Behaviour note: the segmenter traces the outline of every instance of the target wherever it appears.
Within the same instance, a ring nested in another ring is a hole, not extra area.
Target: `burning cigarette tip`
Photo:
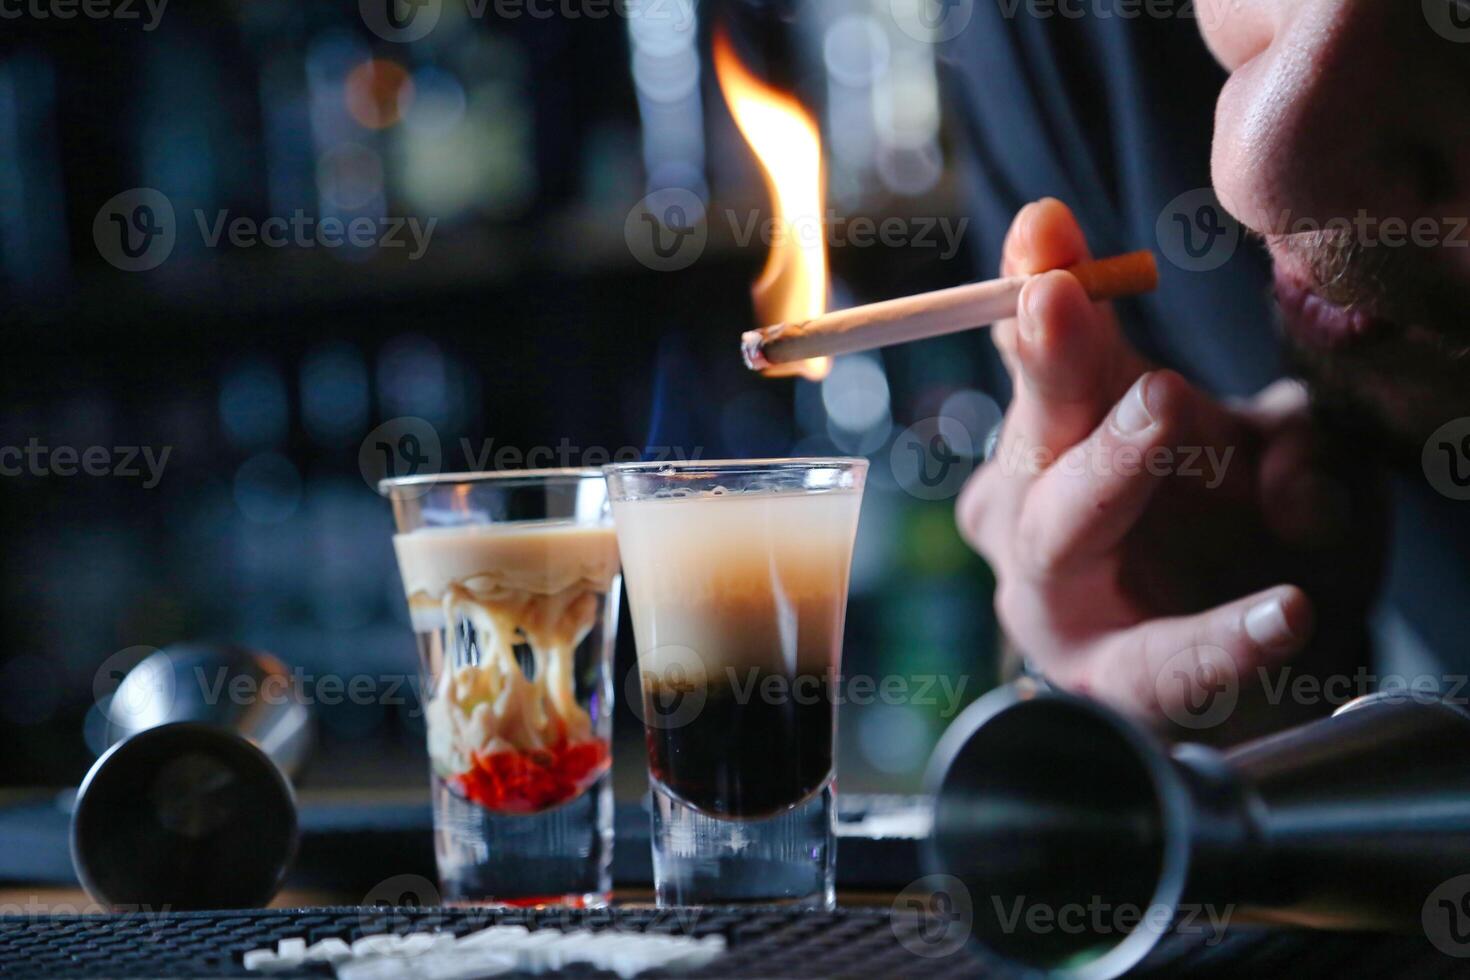
[[[764,371],[769,369],[773,366],[764,353],[764,347],[767,337],[765,329],[757,329],[744,332],[741,339],[741,349],[744,362],[747,368],[753,371]]]

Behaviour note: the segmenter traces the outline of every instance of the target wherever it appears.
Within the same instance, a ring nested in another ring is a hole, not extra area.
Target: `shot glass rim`
[[[605,475],[622,474],[697,473],[701,472],[722,473],[760,472],[778,469],[810,469],[833,468],[867,469],[870,461],[863,457],[774,457],[743,459],[645,461],[606,464],[600,469]]]
[[[424,474],[411,476],[383,478],[376,485],[377,492],[384,497],[392,497],[395,489],[442,484],[498,483],[511,484],[528,484],[558,482],[572,482],[588,479],[606,479],[603,470],[595,467],[566,467],[560,468],[526,469]]]

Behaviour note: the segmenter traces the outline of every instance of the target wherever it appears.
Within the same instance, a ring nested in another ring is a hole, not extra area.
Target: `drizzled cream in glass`
[[[555,807],[579,795],[610,767],[607,724],[596,725],[585,705],[599,696],[578,680],[577,651],[600,620],[620,571],[616,539],[611,526],[552,522],[422,528],[394,536],[394,546],[428,677],[437,678],[425,706],[429,753],[434,773],[463,797],[499,813],[531,813]]]

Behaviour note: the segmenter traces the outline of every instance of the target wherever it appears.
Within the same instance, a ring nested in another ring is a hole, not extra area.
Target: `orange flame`
[[[815,121],[792,96],[769,87],[753,75],[739,60],[723,30],[714,37],[713,56],[716,76],[730,113],[761,166],[772,203],[774,232],[767,264],[752,289],[759,326],[804,321],[825,312],[828,283],[827,249],[822,221],[825,185],[821,142]],[[831,357],[775,366],[764,373],[770,376],[800,376],[819,381],[831,371]]]

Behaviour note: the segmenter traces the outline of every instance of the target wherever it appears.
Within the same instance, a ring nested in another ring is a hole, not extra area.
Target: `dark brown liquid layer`
[[[652,775],[676,798],[711,816],[749,818],[770,816],[800,803],[828,781],[832,768],[834,711],[832,691],[825,675],[786,675],[751,669],[739,672],[732,684],[723,682],[693,689],[654,683],[644,690],[648,718],[660,720],[645,726]]]

